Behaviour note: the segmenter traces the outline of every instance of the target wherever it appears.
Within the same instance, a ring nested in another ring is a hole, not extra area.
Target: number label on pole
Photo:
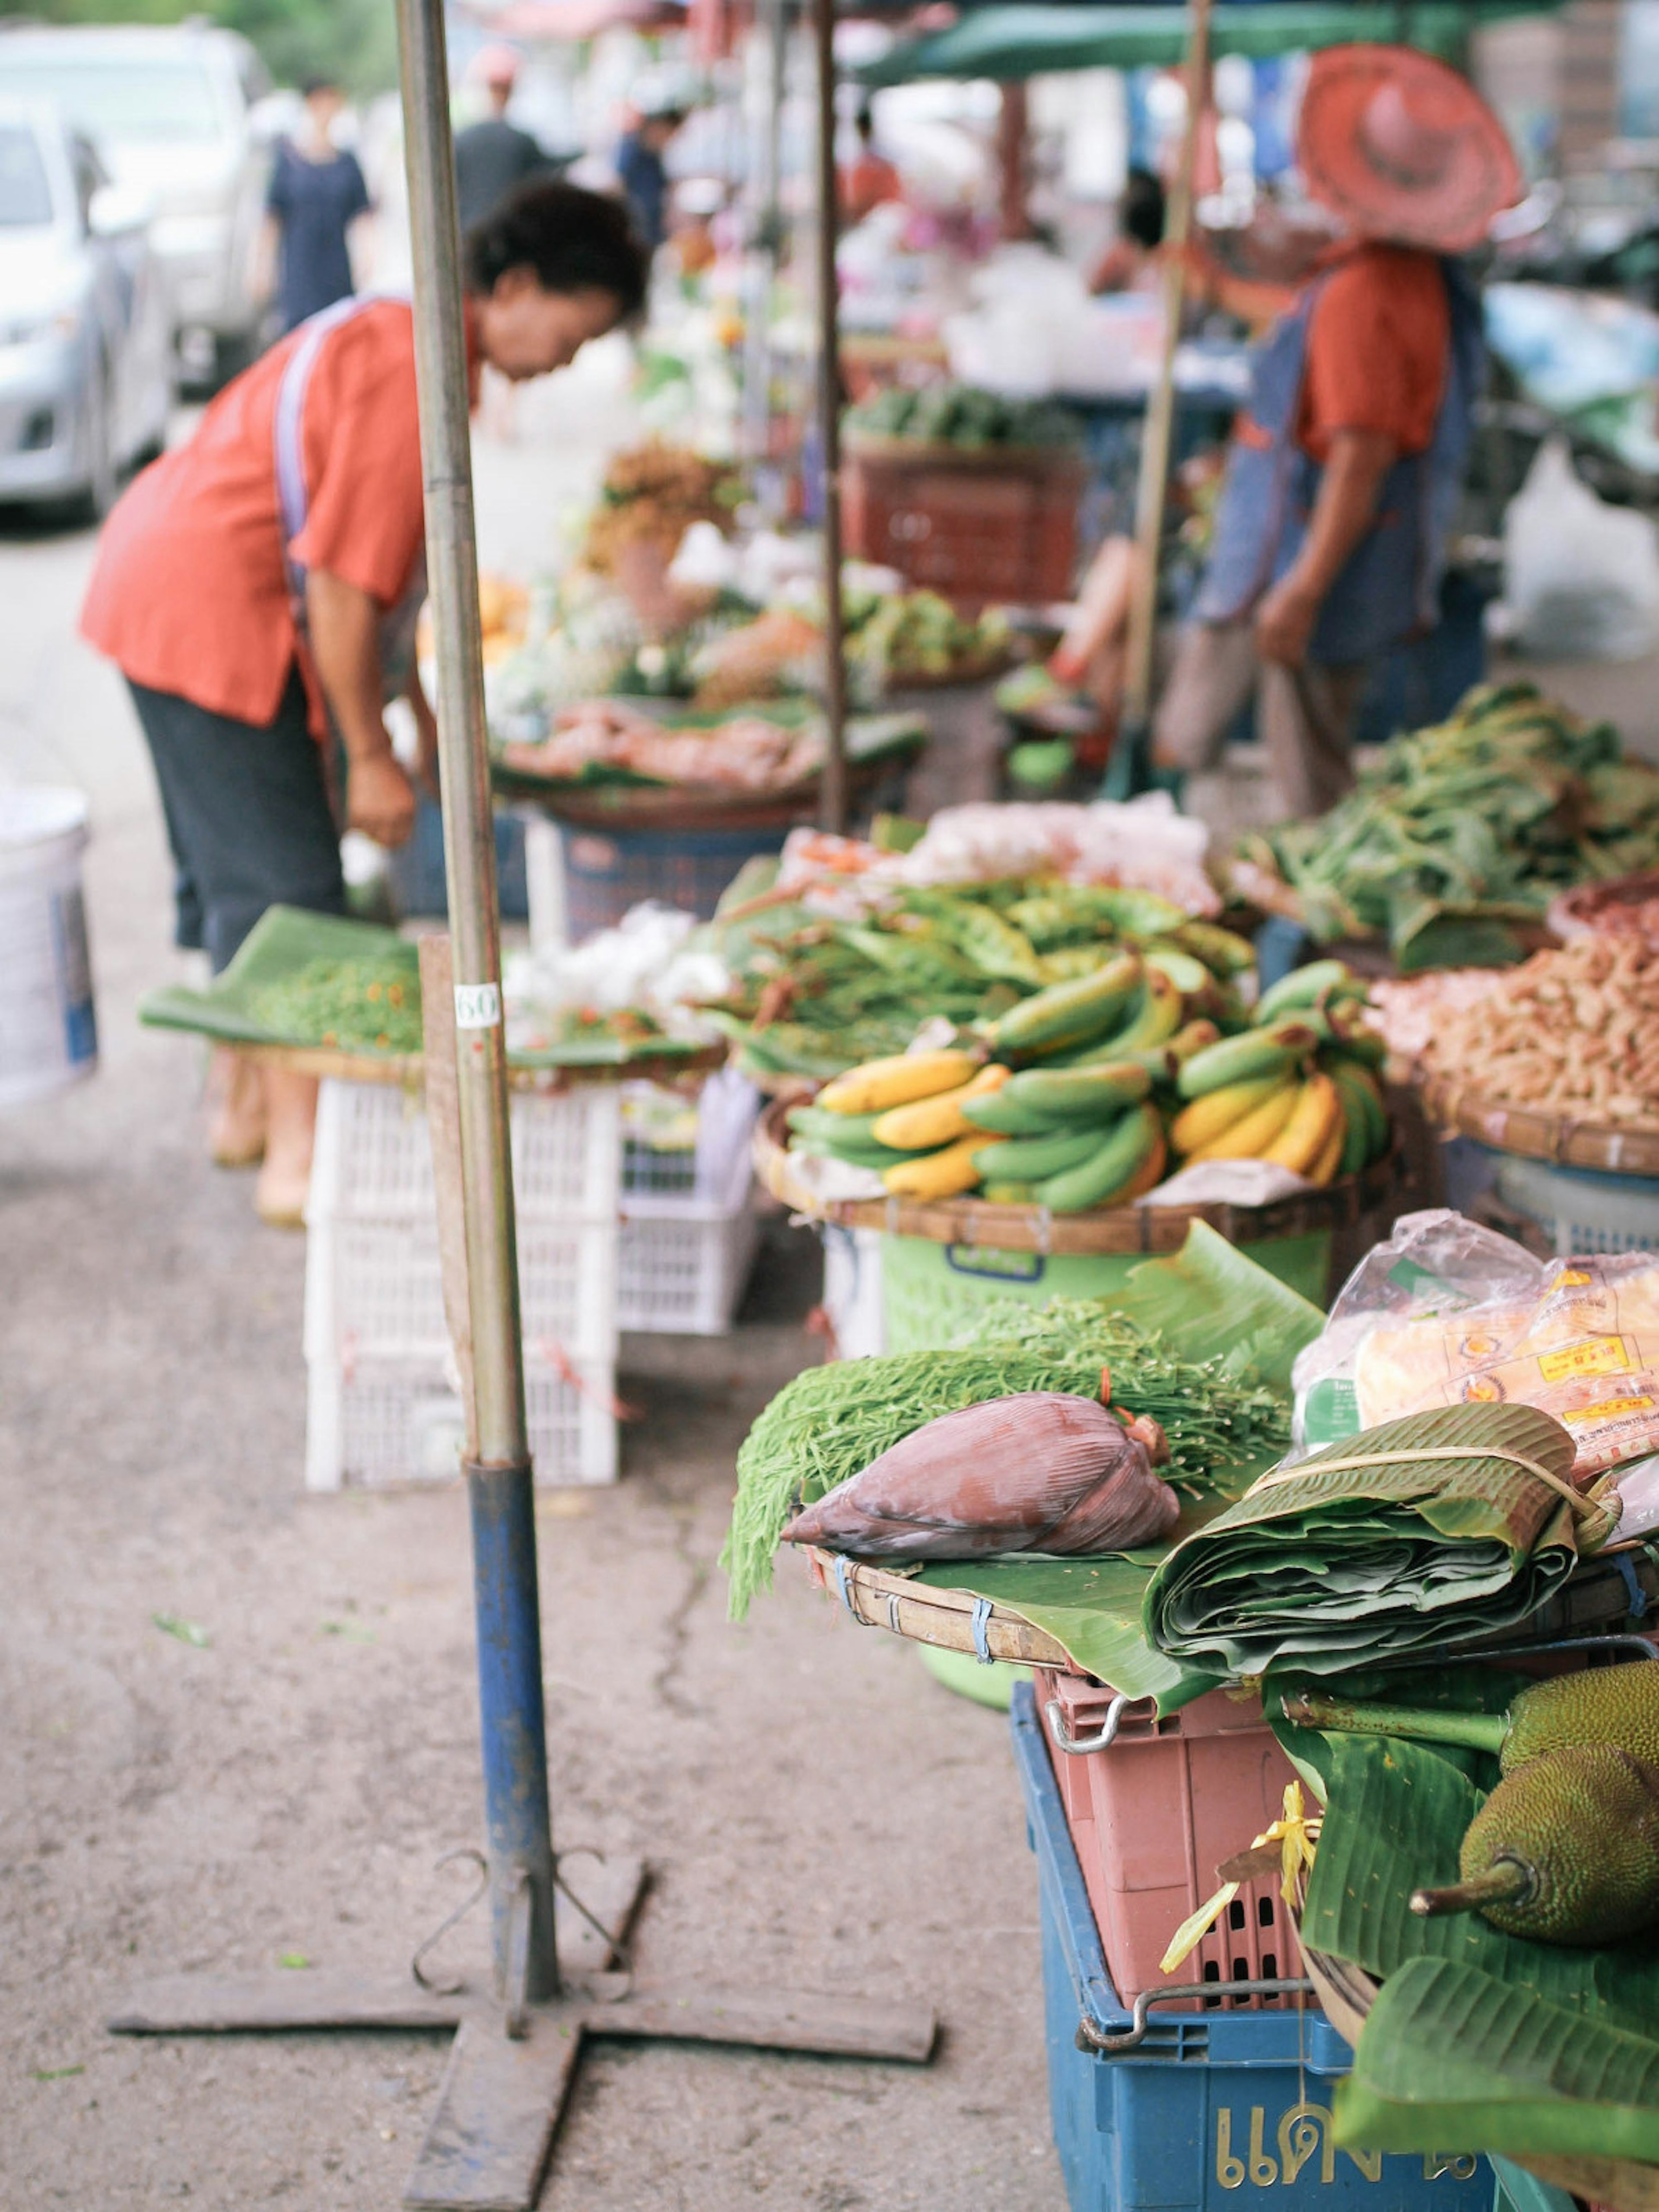
[[[483,1030],[499,1026],[501,1018],[501,989],[495,981],[477,984],[457,984],[454,988],[455,1021],[458,1030]]]

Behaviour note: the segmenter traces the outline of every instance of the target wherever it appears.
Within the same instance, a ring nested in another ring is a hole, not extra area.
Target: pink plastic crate
[[[1038,1669],[1035,1693],[1050,1759],[1115,1988],[1127,2003],[1142,1990],[1201,1981],[1216,1984],[1216,2002],[1223,2002],[1230,1982],[1294,1977],[1301,1972],[1296,1936],[1275,1875],[1246,1884],[1195,1951],[1174,1974],[1164,1975],[1158,1963],[1177,1927],[1218,1888],[1217,1864],[1246,1849],[1282,1812],[1284,1790],[1294,1771],[1264,1720],[1260,1699],[1212,1691],[1166,1719],[1157,1718],[1149,1702],[1123,1704],[1093,1679]],[[1109,1727],[1115,1704],[1120,1708],[1106,1748],[1066,1753],[1061,1741],[1089,1743]],[[1271,1996],[1234,1999],[1237,2006],[1273,2006],[1298,2000]],[[1202,2009],[1206,1999],[1177,2001],[1186,2009]]]

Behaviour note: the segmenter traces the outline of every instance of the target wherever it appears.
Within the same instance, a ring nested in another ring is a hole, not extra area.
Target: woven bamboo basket
[[[817,1584],[838,1595],[860,1625],[883,1627],[917,1643],[961,1654],[1074,1672],[1074,1663],[1061,1644],[1014,1612],[982,1602],[966,1591],[917,1583],[903,1575],[853,1560],[817,1546],[804,1547]],[[975,1639],[975,1616],[980,1621],[983,1646]]]
[[[495,764],[491,772],[492,790],[498,799],[537,807],[569,826],[615,833],[630,830],[691,831],[787,830],[815,821],[820,803],[823,775],[819,770],[782,791],[746,793],[722,786],[623,784],[583,784],[550,780]],[[927,743],[924,732],[848,765],[848,790],[854,808],[878,791],[888,777],[903,770]]]
[[[1436,1075],[1421,1079],[1419,1087],[1426,1112],[1444,1127],[1494,1148],[1560,1166],[1628,1176],[1659,1177],[1659,1131],[1625,1127],[1508,1104],[1482,1095],[1450,1077]]]
[[[825,1200],[803,1180],[787,1149],[787,1099],[779,1097],[767,1109],[757,1127],[753,1153],[758,1176],[764,1188],[794,1213],[848,1228],[869,1228],[945,1244],[1053,1255],[1150,1255],[1178,1251],[1192,1223],[1202,1219],[1231,1243],[1243,1244],[1310,1234],[1352,1224],[1388,1200],[1398,1186],[1401,1165],[1398,1146],[1354,1176],[1257,1207],[1215,1203],[1193,1206],[1127,1206],[1060,1217],[1038,1206],[996,1205],[970,1197],[927,1202],[899,1199]]]

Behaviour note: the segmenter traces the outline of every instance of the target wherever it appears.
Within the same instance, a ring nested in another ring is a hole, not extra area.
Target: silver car
[[[183,364],[192,378],[226,374],[244,364],[255,349],[266,305],[258,294],[258,249],[270,157],[253,112],[270,87],[262,63],[246,39],[210,25],[51,27],[21,22],[0,26],[0,96],[46,97],[94,143],[115,184],[149,197],[153,207],[152,243],[166,270]]]
[[[120,468],[161,447],[173,393],[173,358],[165,282],[146,237],[147,209],[133,194],[109,183],[89,143],[46,104],[0,100],[0,501],[74,501],[95,515],[108,507]]]

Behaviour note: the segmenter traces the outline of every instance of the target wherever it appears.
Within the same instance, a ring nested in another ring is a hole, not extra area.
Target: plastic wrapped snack
[[[1659,1255],[1644,1253],[1600,1255],[1540,1262],[1509,1240],[1446,1211],[1404,1217],[1389,1242],[1375,1248],[1342,1289],[1323,1334],[1300,1355],[1295,1370],[1297,1444],[1310,1448],[1419,1410],[1465,1402],[1516,1402],[1533,1406],[1560,1420],[1575,1440],[1574,1477],[1582,1480],[1659,1449]]]

